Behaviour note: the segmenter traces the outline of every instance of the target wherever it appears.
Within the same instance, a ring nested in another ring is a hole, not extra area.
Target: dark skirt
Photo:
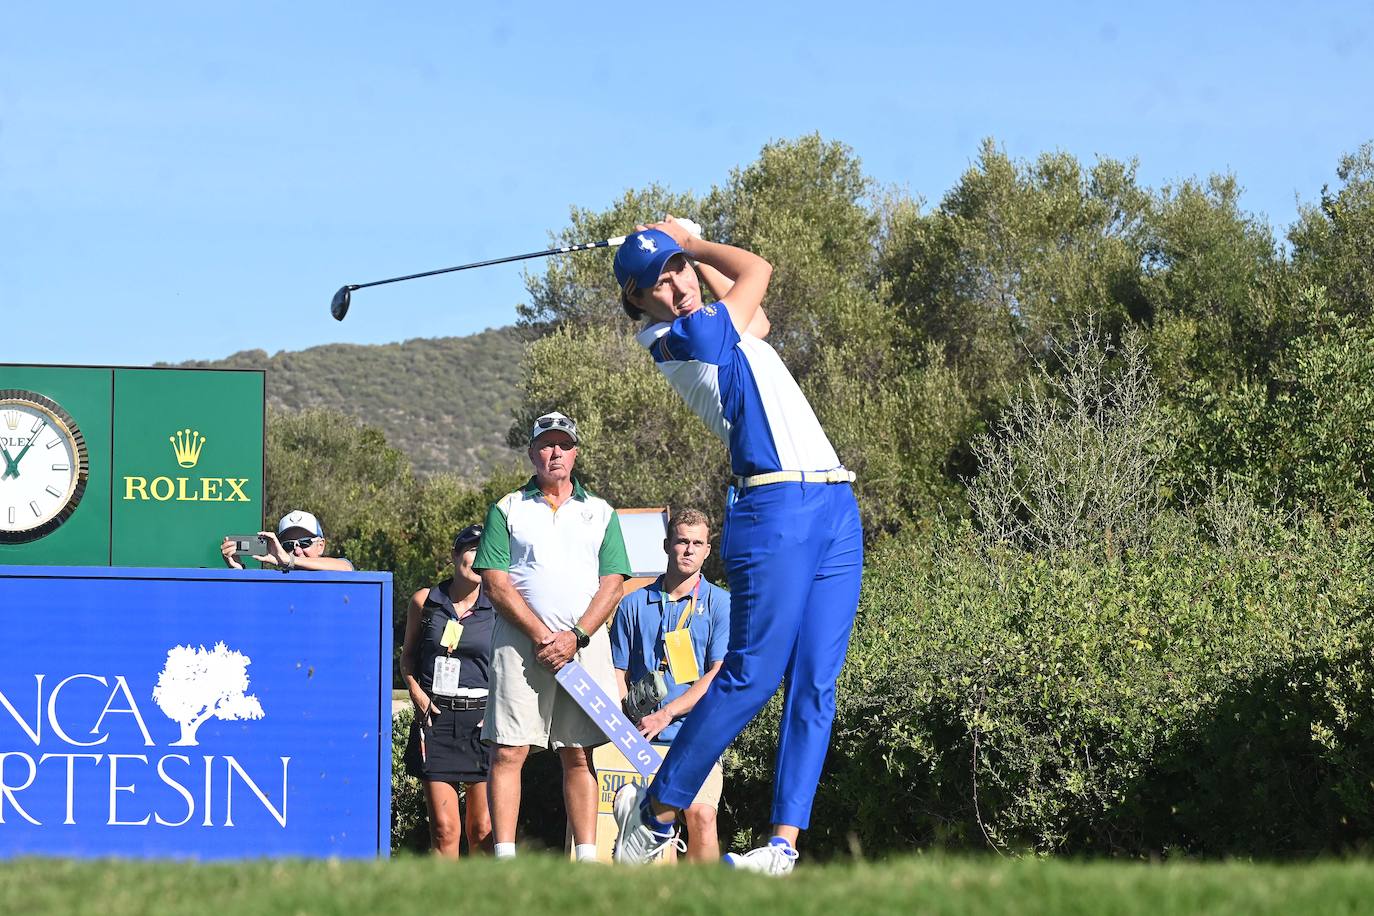
[[[404,757],[406,771],[409,775],[426,781],[456,783],[484,782],[488,779],[490,750],[481,740],[481,726],[486,709],[462,710],[435,708],[431,711],[432,724],[424,729],[425,756],[421,759],[420,739],[423,717],[417,714],[412,724]]]

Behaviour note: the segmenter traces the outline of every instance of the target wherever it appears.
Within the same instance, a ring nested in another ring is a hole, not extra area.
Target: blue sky
[[[1019,159],[1057,148],[1081,156],[1139,157],[1141,178],[1152,186],[1229,169],[1246,188],[1244,204],[1282,231],[1334,176],[1338,157],[1374,137],[1374,9],[1368,4],[1158,3],[1127,11],[1119,4],[736,3],[660,4],[467,4],[245,3],[9,4],[0,13],[0,362],[127,365],[221,357],[242,349],[291,350],[332,342],[372,343],[466,333],[509,323],[525,295],[521,265],[506,265],[359,292],[346,322],[331,319],[327,302],[339,286],[543,248],[574,206],[603,208],[626,189],[657,181],[677,190],[706,191],[771,140],[815,132],[851,145],[872,177],[938,203],[990,135]]]

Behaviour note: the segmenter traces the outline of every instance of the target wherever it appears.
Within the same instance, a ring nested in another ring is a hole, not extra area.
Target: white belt
[[[460,688],[456,689],[451,696],[455,698],[480,698],[487,697],[489,692],[488,688]]]
[[[844,467],[823,471],[776,471],[745,477],[735,477],[737,488],[744,489],[784,482],[800,482],[830,484],[853,483],[856,479],[856,475]]]

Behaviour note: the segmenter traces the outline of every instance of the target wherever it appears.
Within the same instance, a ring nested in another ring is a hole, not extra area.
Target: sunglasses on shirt
[[[320,537],[301,537],[303,538],[281,540],[280,542],[284,550],[291,552],[297,547],[303,550],[309,549],[317,541],[324,540]]]

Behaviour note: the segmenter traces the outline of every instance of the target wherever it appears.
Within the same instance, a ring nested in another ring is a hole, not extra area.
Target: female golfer
[[[408,774],[423,779],[434,853],[457,859],[463,831],[459,805],[459,786],[464,786],[467,806],[466,821],[469,852],[490,851],[492,830],[488,802],[489,749],[480,739],[485,712],[495,615],[472,564],[484,528],[472,524],[458,533],[453,544],[454,575],[434,586],[416,591],[409,605],[400,668],[416,712],[404,760]]]
[[[616,254],[614,268],[626,313],[647,320],[638,338],[685,401],[729,447],[737,497],[727,514],[721,546],[733,602],[729,647],[722,669],[684,724],[650,787],[628,787],[616,797],[614,807],[620,833],[615,858],[628,863],[655,859],[672,839],[675,811],[689,805],[716,760],[786,678],[772,809],[773,837],[767,846],[724,858],[735,867],[779,875],[792,871],[799,831],[806,828],[830,737],[836,680],[842,666],[858,602],[862,564],[862,529],[848,471],[843,468],[804,395],[775,351],[762,340],[769,326],[760,306],[773,270],[767,261],[740,248],[703,241],[672,217],[629,235]],[[719,302],[703,305],[695,261]]]

